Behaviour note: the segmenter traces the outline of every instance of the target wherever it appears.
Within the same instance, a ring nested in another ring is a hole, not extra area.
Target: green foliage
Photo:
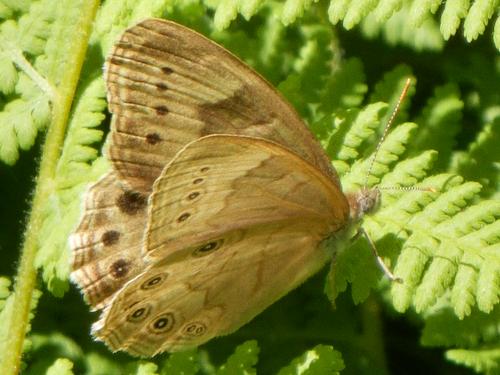
[[[11,281],[4,277],[0,277],[0,322],[3,322],[0,325],[0,353],[6,353],[6,340],[8,337],[8,327],[5,323],[11,319],[12,315],[17,313],[14,303],[14,295],[11,290]],[[25,333],[28,333],[31,329],[30,323],[34,316],[39,299],[41,296],[41,291],[35,290],[32,296],[30,307],[30,311],[28,317],[28,324]],[[32,340],[29,339],[24,342],[24,349],[29,351],[32,347]]]
[[[36,266],[40,272],[39,289],[48,291],[35,308],[40,294],[36,292],[32,298],[33,327],[25,344],[24,374],[250,374],[254,373],[305,374],[409,373],[427,353],[423,346],[440,350],[420,372],[439,367],[444,374],[456,372],[455,364],[489,375],[499,371],[500,207],[499,199],[500,76],[497,52],[499,21],[487,28],[497,1],[386,1],[238,0],[130,1],[108,0],[98,10],[76,92],[71,94],[72,108],[54,164],[54,175],[44,181],[47,198],[34,208],[38,219]],[[138,20],[153,16],[174,19],[203,33],[227,47],[271,81],[301,114],[323,145],[339,175],[345,192],[355,192],[365,185],[381,187],[381,207],[360,223],[371,237],[385,262],[405,282],[389,284],[378,268],[365,238],[351,238],[356,228],[329,243],[336,254],[329,273],[311,280],[234,334],[215,340],[196,350],[138,361],[124,354],[114,354],[89,339],[88,330],[93,317],[69,283],[69,254],[67,239],[80,218],[82,192],[110,167],[102,154],[109,123],[102,72],[105,56],[121,31]],[[69,69],[72,47],[82,37],[74,28],[81,8],[52,0],[14,1],[0,0],[0,157],[7,187],[17,173],[30,173],[20,167],[29,150],[50,122],[62,98],[63,72]],[[18,313],[8,279],[0,277],[0,360],[13,316]],[[407,77],[414,81],[392,127],[373,160],[376,147]],[[0,232],[0,249],[14,260],[21,235]],[[481,43],[445,42],[462,26],[469,42],[484,33]],[[421,342],[394,329],[396,316],[421,336]],[[409,343],[416,353],[406,353],[401,361],[392,341]],[[9,263],[0,272],[11,275],[15,268]],[[406,45],[404,56],[390,45]],[[18,217],[2,219],[23,222],[24,211]],[[321,292],[324,286],[335,310]],[[487,38],[491,31],[496,48]],[[358,32],[346,31],[359,24]],[[450,54],[437,52],[453,47]],[[25,236],[34,228],[28,225]]]
[[[334,350],[331,346],[319,345],[314,348],[306,352],[298,358],[294,359],[290,365],[280,370],[278,374],[283,375],[302,374],[306,375],[328,374],[334,375],[340,373],[344,366],[340,353]]]
[[[256,374],[254,367],[258,361],[258,357],[259,349],[256,341],[249,341],[237,347],[235,353],[230,356],[225,364],[222,365],[217,372],[217,375],[244,374]]]
[[[484,33],[490,20],[498,9],[498,1],[481,1],[457,0],[450,1],[436,0],[413,0],[409,1],[395,0],[376,1],[372,0],[331,0],[324,2],[329,4],[326,9],[316,0],[286,0],[278,9],[276,16],[287,26],[311,11],[325,12],[332,24],[342,23],[343,28],[350,30],[359,24],[364,34],[369,37],[374,37],[380,34],[390,43],[407,45],[417,49],[426,49],[439,50],[443,48],[444,42],[456,34],[463,21],[463,35],[469,43]],[[274,6],[277,2],[270,0],[254,0],[250,1],[236,0],[214,0],[206,2],[216,10],[214,20],[215,28],[224,29],[235,19],[239,12],[247,21],[262,8],[268,6]],[[492,36],[496,47],[500,50],[499,23],[498,13]],[[441,14],[439,21],[436,14]]]

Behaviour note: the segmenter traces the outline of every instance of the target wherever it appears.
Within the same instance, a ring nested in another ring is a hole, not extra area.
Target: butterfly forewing
[[[151,19],[142,22],[126,31],[113,49],[107,62],[106,77],[110,110],[114,115],[109,155],[118,173],[132,188],[142,191],[149,191],[163,168],[184,145],[202,136],[223,133],[261,137],[285,145],[338,182],[328,159],[317,142],[291,106],[265,80],[226,50],[199,34],[176,23],[157,19]]]

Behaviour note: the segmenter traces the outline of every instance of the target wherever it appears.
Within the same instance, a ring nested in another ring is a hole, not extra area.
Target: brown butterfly
[[[162,352],[183,350],[200,345],[213,338],[236,330],[315,273],[330,259],[332,254],[324,244],[377,205],[378,189],[364,189],[358,194],[347,196],[342,192],[338,177],[326,154],[295,111],[269,83],[228,51],[194,31],[170,21],[150,18],[126,30],[111,52],[105,68],[109,107],[113,115],[108,156],[112,162],[112,170],[87,191],[83,220],[69,241],[74,253],[72,278],[80,287],[92,308],[103,310],[100,320],[93,327],[93,334],[114,350],[124,350],[134,355],[149,356]]]

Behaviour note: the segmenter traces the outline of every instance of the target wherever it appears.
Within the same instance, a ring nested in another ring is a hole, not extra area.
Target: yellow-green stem
[[[53,191],[53,183],[55,176],[57,164],[62,147],[71,106],[88,45],[88,41],[95,15],[100,2],[99,0],[86,0],[81,3],[81,15],[73,30],[68,30],[68,34],[75,36],[72,50],[67,52],[68,60],[64,65],[65,69],[62,71],[61,84],[54,89],[52,121],[47,133],[42,152],[41,161],[32,203],[30,215],[25,232],[25,237],[15,283],[13,312],[8,323],[9,330],[5,343],[2,363],[0,365],[0,373],[4,375],[14,375],[19,373],[25,334],[29,320],[30,307],[35,286],[37,273],[34,264],[39,241],[39,235],[42,222],[41,209]]]
[[[370,357],[374,364],[379,369],[383,369],[387,373],[387,367],[384,343],[384,335],[381,316],[380,308],[379,304],[373,296],[370,296],[361,306],[363,326],[363,333],[360,342],[360,347],[363,347],[370,355]]]

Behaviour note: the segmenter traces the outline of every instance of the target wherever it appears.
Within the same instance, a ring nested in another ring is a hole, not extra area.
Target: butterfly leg
[[[371,249],[374,256],[377,261],[378,265],[382,271],[390,280],[394,282],[403,283],[403,280],[400,278],[395,276],[390,269],[389,269],[380,256],[377,251],[375,244],[364,228],[360,227],[354,238],[356,238],[361,235],[363,235],[368,241]]]

